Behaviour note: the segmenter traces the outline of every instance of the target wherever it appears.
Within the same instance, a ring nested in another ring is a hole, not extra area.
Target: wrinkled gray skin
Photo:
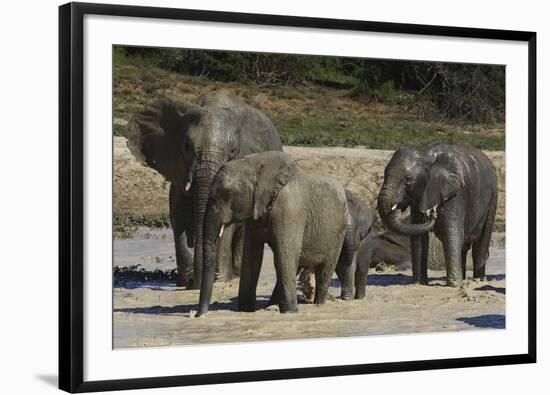
[[[396,151],[385,169],[384,182],[378,197],[378,211],[383,222],[389,229],[399,233],[411,236],[411,256],[414,282],[428,284],[427,259],[429,244],[428,232],[432,230],[443,245],[447,276],[447,285],[455,287],[462,286],[465,275],[466,255],[468,250],[472,248],[475,278],[485,278],[485,266],[489,253],[489,247],[497,206],[497,181],[495,167],[483,152],[466,144],[455,145],[439,144],[430,144],[419,149],[405,148]],[[410,206],[411,212],[411,224],[405,223],[398,219],[398,210],[404,210]]]
[[[162,174],[171,183],[170,192],[170,212],[176,247],[176,253],[178,268],[178,286],[186,282],[189,288],[200,288],[202,277],[202,238],[203,220],[211,183],[215,175],[224,163],[252,153],[270,150],[281,151],[282,147],[279,137],[271,121],[259,111],[247,105],[238,98],[218,91],[212,91],[201,95],[194,104],[166,99],[155,100],[134,116],[127,129],[128,145],[134,155]],[[234,227],[221,242],[222,259],[229,259],[229,256],[238,257],[238,238],[233,238],[233,233],[238,232]],[[193,259],[189,250],[194,245],[195,249]],[[226,268],[226,278],[231,270]],[[193,279],[188,282],[191,272]]]
[[[358,255],[365,245],[374,222],[374,217],[372,212],[369,207],[357,199],[350,191],[346,190],[346,194],[349,216],[345,239],[336,269],[339,280],[343,284],[351,282],[355,285],[355,291],[351,288],[345,288],[342,284],[341,295],[342,299],[349,300],[353,298],[358,299],[364,299],[366,292],[366,280],[368,272],[368,266],[358,265],[357,259]],[[344,276],[352,273],[353,277],[352,281],[345,280]],[[347,265],[352,265],[352,270],[347,272],[346,268]]]
[[[366,288],[366,280],[368,272],[368,265],[359,265],[357,260],[359,252],[363,249],[374,222],[374,216],[369,207],[357,199],[349,190],[345,190],[348,212],[346,226],[346,232],[336,268],[336,272],[341,284],[341,296],[342,300],[361,299],[365,298]],[[302,283],[307,287],[311,287],[310,276],[312,271],[302,270]],[[279,292],[277,284],[268,303],[271,305],[278,303]]]
[[[261,267],[265,242],[273,249],[279,293],[278,300],[280,313],[297,312],[296,285],[296,275],[299,267],[314,267],[316,280],[315,303],[321,304],[325,303],[332,274],[335,269],[342,246],[346,228],[347,205],[344,189],[336,180],[328,177],[312,177],[300,170],[290,156],[281,152],[263,152],[224,164],[212,183],[204,224],[204,268],[199,307],[199,316],[208,313],[215,273],[215,242],[226,225],[245,222],[245,241],[241,270],[238,301],[240,311],[255,311],[257,282]]]

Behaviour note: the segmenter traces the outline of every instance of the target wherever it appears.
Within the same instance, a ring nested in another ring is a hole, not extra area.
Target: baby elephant
[[[341,283],[341,296],[343,300],[358,299],[364,299],[366,292],[366,280],[368,272],[368,265],[360,265],[358,259],[359,254],[364,247],[374,222],[374,217],[372,212],[369,207],[356,198],[349,190],[345,190],[346,194],[349,215],[346,233],[343,246],[336,269],[336,272]],[[348,284],[355,284],[355,294],[352,286],[348,286]],[[351,278],[346,278],[346,276],[351,276]]]
[[[216,251],[216,239],[222,235],[225,226],[235,223],[244,223],[246,233],[239,287],[239,311],[255,311],[257,284],[262,262],[265,242],[273,249],[277,281],[279,309],[281,313],[297,312],[296,285],[296,275],[298,267],[314,267],[316,283],[315,303],[322,304],[326,301],[330,280],[335,269],[342,246],[346,230],[347,207],[345,191],[338,181],[332,178],[310,176],[299,169],[289,155],[282,152],[271,151],[252,155],[226,163],[216,175],[211,186],[203,230],[204,242],[203,278],[200,295],[199,316],[208,313],[215,273]]]

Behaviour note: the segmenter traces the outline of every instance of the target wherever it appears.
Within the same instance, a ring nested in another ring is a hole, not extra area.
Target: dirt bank
[[[292,156],[304,170],[313,174],[331,175],[338,179],[360,199],[374,208],[376,199],[383,181],[383,171],[393,151],[355,148],[325,147],[285,147],[284,150]],[[138,163],[132,155],[126,146],[126,139],[122,137],[114,137],[114,215],[139,215],[166,216],[168,212],[168,196],[169,184],[155,171]],[[499,185],[499,198],[497,214],[497,224],[504,224],[505,196],[505,181],[504,152],[486,152],[497,169]]]

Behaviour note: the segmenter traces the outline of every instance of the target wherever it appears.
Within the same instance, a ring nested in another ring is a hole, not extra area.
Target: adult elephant
[[[378,209],[381,219],[388,228],[399,233],[411,236],[411,253],[414,282],[428,284],[427,259],[429,244],[428,232],[432,230],[443,245],[447,276],[447,285],[455,287],[462,286],[465,276],[466,254],[471,247],[475,278],[483,278],[495,217],[498,197],[496,172],[492,163],[483,152],[467,144],[452,145],[444,144],[431,144],[420,148],[403,148],[395,152],[385,169],[384,182],[378,197]],[[398,216],[398,210],[404,211],[409,206],[411,210],[411,223],[403,223]]]
[[[239,310],[244,311],[254,311],[256,303],[256,288],[262,262],[265,242],[273,249],[277,281],[279,309],[281,313],[297,312],[296,287],[296,274],[299,267],[314,267],[316,283],[315,304],[325,303],[331,278],[336,266],[344,240],[347,222],[347,203],[343,187],[333,178],[308,175],[299,169],[289,155],[281,152],[264,152],[230,162],[223,166],[213,181],[204,224],[204,267],[199,306],[199,315],[207,314],[211,297],[215,271],[215,247],[217,238],[223,235],[225,225],[245,222],[246,235],[239,287]],[[349,287],[354,284],[343,284]]]
[[[134,116],[127,129],[128,145],[133,154],[163,175],[171,183],[170,192],[170,214],[174,235],[178,268],[178,286],[187,283],[188,288],[199,289],[202,281],[203,220],[211,183],[215,175],[224,163],[252,153],[267,151],[282,151],[281,141],[273,124],[263,113],[241,101],[238,97],[219,91],[211,91],[200,96],[195,104],[163,98],[152,102]],[[226,241],[220,244],[232,245],[233,239],[226,236]],[[194,244],[194,257],[192,258],[189,250]]]

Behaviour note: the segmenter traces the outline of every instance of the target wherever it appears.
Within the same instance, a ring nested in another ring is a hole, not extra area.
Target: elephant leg
[[[192,237],[188,241],[188,233],[192,234],[193,212],[191,198],[182,194],[177,187],[172,184],[170,187],[169,196],[170,219],[172,227],[175,246],[177,272],[176,285],[179,287],[187,286],[192,277],[193,263],[193,256],[189,248],[193,244]]]
[[[298,258],[296,254],[292,253],[287,249],[281,249],[277,248],[274,252],[274,261],[277,278],[277,282],[271,300],[279,304],[279,311],[282,313],[292,313],[297,312],[296,275],[298,264]]]
[[[336,272],[341,284],[341,299],[346,300],[352,300],[354,295],[354,289],[356,266],[356,258],[354,257],[350,263],[339,264],[336,269]]]
[[[314,302],[316,304],[325,304],[327,299],[330,282],[334,270],[331,265],[325,263],[318,265],[315,269],[315,278],[316,284]]]
[[[234,233],[232,247],[232,264],[233,276],[239,276],[240,274],[241,267],[243,255],[245,229],[244,225],[237,225]]]
[[[181,287],[187,286],[189,281],[192,277],[192,270],[193,260],[193,256],[190,250],[187,245],[187,237],[185,232],[179,232],[174,229],[174,235],[176,255],[177,269],[176,286]]]
[[[489,256],[489,250],[496,211],[496,205],[494,202],[490,207],[481,237],[474,243],[472,249],[473,271],[473,277],[477,279],[486,280],[486,262]]]
[[[366,288],[368,275],[368,271],[371,259],[370,258],[370,252],[366,252],[367,256],[360,255],[357,260],[357,267],[355,275],[355,292],[354,299],[361,299],[365,298],[366,294]]]
[[[232,257],[233,257],[232,249],[232,245],[234,234],[237,226],[233,224],[226,227],[223,234],[221,238],[219,238],[217,243],[216,266],[216,272],[222,277],[224,281],[231,281],[233,277]]]
[[[427,262],[429,246],[429,234],[427,233],[425,234],[411,237],[411,258],[413,277],[413,282],[420,284],[427,285],[428,283]]]
[[[462,249],[461,259],[462,271],[462,276],[463,280],[466,280],[467,270],[466,266],[467,260],[467,255],[468,251],[470,248],[469,244],[468,246],[464,246]]]
[[[447,279],[447,285],[453,287],[463,287],[462,258],[463,234],[463,229],[450,228],[452,229],[448,229],[443,240],[443,246],[445,255]]]
[[[264,248],[264,242],[253,235],[253,226],[247,226],[245,234],[245,238],[243,252],[243,256],[240,275],[238,299],[239,307],[240,311],[254,312],[256,307],[256,290],[259,276],[262,264]]]
[[[427,270],[428,266],[429,238],[429,233],[424,233],[424,234],[410,237],[411,253],[413,280],[416,283],[426,285],[428,284],[428,274]],[[420,212],[416,209],[411,209],[411,223],[424,223],[426,219],[425,215]]]
[[[280,284],[278,279],[276,282],[276,284],[272,292],[272,294],[268,303],[268,306],[274,305],[279,303],[279,300]]]
[[[280,291],[281,288],[279,280],[277,278],[276,284],[272,292],[272,294],[268,303],[268,306],[274,305],[279,303],[279,299]],[[302,278],[302,274],[306,280],[308,279],[310,274],[310,269],[308,268],[304,268],[300,273],[300,269],[301,268],[297,267],[297,275],[300,274],[300,278]],[[307,300],[308,296],[304,294],[305,299]],[[309,286],[311,287],[311,282],[309,282]]]

